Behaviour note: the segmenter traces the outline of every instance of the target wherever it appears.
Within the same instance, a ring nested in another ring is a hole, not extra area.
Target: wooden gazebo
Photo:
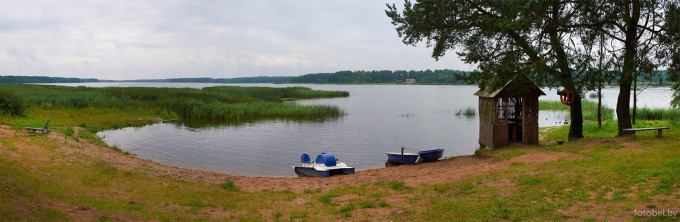
[[[502,87],[494,90],[489,87],[483,90],[481,89],[474,94],[479,96],[479,112],[480,122],[479,141],[480,145],[492,148],[504,147],[511,143],[519,143],[533,145],[538,145],[538,97],[546,94],[526,77],[522,75],[518,75],[507,83]]]

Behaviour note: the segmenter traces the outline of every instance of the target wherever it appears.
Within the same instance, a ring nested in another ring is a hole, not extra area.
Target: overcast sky
[[[109,79],[144,79],[190,77],[204,77],[223,78],[257,76],[295,76],[303,74],[347,70],[403,70],[448,69],[471,70],[474,66],[463,64],[453,51],[436,61],[431,57],[431,50],[423,44],[417,47],[404,45],[385,14],[385,0],[340,0],[332,1],[310,0],[228,0],[223,1],[179,0],[50,1],[2,0],[0,4],[0,75],[33,75]],[[392,0],[400,7],[404,1]]]

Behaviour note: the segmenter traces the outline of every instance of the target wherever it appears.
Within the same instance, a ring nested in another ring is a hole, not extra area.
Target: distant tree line
[[[172,82],[181,82],[204,83],[286,83],[290,82],[291,76],[261,76],[257,77],[249,77],[227,78],[179,78],[167,79],[167,81]]]
[[[413,71],[415,70],[407,71],[403,70],[393,71],[388,70],[374,71],[340,71],[333,73],[320,73],[308,74],[291,78],[289,83],[310,83],[333,84],[374,84],[397,83],[403,83],[407,79],[414,79],[416,84],[465,84],[465,81],[461,80],[458,76],[465,76],[469,73],[463,71],[446,69],[442,70],[429,70]]]
[[[316,73],[303,75],[295,77],[291,76],[270,76],[248,77],[226,78],[182,78],[160,79],[118,80],[103,80],[90,78],[86,79],[57,77],[33,76],[0,76],[0,83],[73,83],[96,82],[169,82],[202,83],[308,83],[331,84],[385,84],[404,83],[406,79],[414,79],[416,84],[428,84],[435,85],[440,84],[459,85],[466,84],[463,78],[467,77],[471,73],[463,71],[446,69],[442,70],[428,70],[412,71],[399,70],[395,71],[384,70],[380,71],[340,71],[333,73]],[[652,75],[639,76],[638,81],[642,83],[647,83],[647,82],[659,84],[663,82],[667,85],[672,84],[670,77],[665,71],[659,71]],[[617,81],[619,77],[615,76],[604,83],[608,85]]]
[[[98,79],[89,79],[71,78],[57,77],[35,76],[0,76],[0,83],[71,83],[94,82],[98,82]]]

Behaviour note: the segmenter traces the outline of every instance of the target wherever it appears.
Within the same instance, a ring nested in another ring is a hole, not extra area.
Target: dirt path
[[[431,185],[456,181],[494,170],[504,169],[512,162],[541,163],[553,161],[562,158],[569,158],[577,155],[568,153],[541,151],[531,151],[521,156],[514,158],[509,161],[494,161],[492,156],[481,157],[476,155],[460,157],[453,160],[444,160],[435,162],[360,171],[352,175],[335,176],[327,178],[288,178],[233,176],[221,173],[196,170],[164,165],[117,152],[105,147],[92,144],[82,139],[77,142],[72,139],[66,139],[61,133],[53,132],[46,138],[67,143],[57,143],[64,149],[55,149],[67,155],[80,154],[92,159],[103,161],[121,170],[130,171],[143,171],[150,175],[158,177],[170,177],[190,181],[198,181],[213,184],[223,183],[227,180],[232,180],[239,189],[248,191],[269,190],[289,190],[295,192],[300,192],[311,189],[327,189],[345,186],[354,186],[364,183],[370,184],[380,181],[399,181],[411,186]],[[10,130],[7,126],[1,126],[0,131],[0,138],[17,135],[25,135],[27,132]],[[83,147],[83,149],[71,148],[74,146]],[[83,129],[76,127],[76,133]]]

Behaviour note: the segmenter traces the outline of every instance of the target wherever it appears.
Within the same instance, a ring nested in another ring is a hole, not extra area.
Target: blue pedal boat
[[[316,160],[312,162],[308,154],[302,154],[301,159],[301,166],[295,166],[295,171],[298,176],[315,177],[326,177],[336,175],[344,175],[351,174],[355,173],[355,167],[348,167],[345,163],[339,162],[337,160],[332,154],[322,153],[317,156]]]
[[[418,152],[423,161],[427,162],[431,162],[436,161],[442,157],[443,155],[444,149],[435,149],[431,150],[427,150]]]
[[[418,158],[420,154],[408,153],[402,153],[404,154],[397,152],[386,152],[389,161],[393,162],[393,163],[408,164],[414,164]],[[403,163],[402,162],[402,155],[403,157]]]

